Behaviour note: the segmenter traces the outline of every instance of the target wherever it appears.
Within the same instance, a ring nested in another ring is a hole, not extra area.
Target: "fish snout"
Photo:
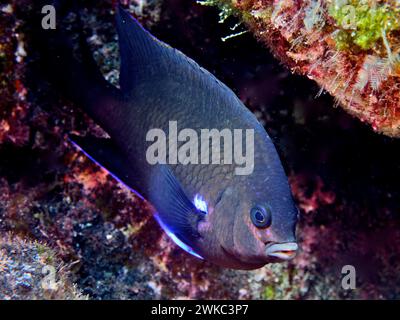
[[[276,243],[268,244],[266,248],[266,252],[267,256],[272,257],[278,258],[284,260],[288,260],[293,259],[296,255],[299,247],[297,243],[295,242],[286,242],[284,243]]]

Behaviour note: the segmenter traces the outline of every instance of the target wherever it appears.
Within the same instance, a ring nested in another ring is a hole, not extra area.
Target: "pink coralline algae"
[[[231,15],[237,15],[256,36],[260,41],[270,48],[273,54],[287,66],[291,71],[305,76],[316,81],[321,89],[320,93],[327,90],[335,99],[335,104],[341,105],[346,111],[367,123],[376,131],[392,137],[400,137],[400,43],[399,39],[400,29],[400,7],[398,1],[360,0],[274,0],[206,0],[199,2],[206,5],[215,5],[220,7],[222,20]]]

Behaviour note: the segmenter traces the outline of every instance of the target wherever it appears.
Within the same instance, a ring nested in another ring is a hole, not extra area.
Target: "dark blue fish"
[[[151,203],[156,211],[156,218],[162,227],[175,242],[191,254],[225,267],[241,269],[256,269],[268,263],[291,259],[298,249],[295,237],[295,229],[298,211],[293,201],[287,179],[274,145],[263,127],[232,91],[211,74],[185,55],[158,40],[142,28],[140,24],[121,8],[117,8],[116,16],[121,60],[120,77],[120,89],[115,88],[99,77],[99,73],[82,64],[79,70],[72,65],[70,70],[76,86],[74,95],[88,113],[109,135],[111,139],[82,138],[76,137],[71,138],[88,155],[126,185]],[[146,158],[146,151],[149,146],[146,136],[150,129],[159,128],[168,134],[170,121],[176,121],[180,128],[192,128],[200,135],[200,129],[254,129],[254,171],[248,175],[236,175],[234,164],[150,164]]]

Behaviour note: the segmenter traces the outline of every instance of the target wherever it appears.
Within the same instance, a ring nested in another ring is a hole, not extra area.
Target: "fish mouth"
[[[287,242],[285,243],[281,243],[271,244],[267,246],[266,251],[265,251],[268,256],[278,258],[284,260],[288,260],[292,259],[296,256],[298,249],[298,244],[295,242]]]

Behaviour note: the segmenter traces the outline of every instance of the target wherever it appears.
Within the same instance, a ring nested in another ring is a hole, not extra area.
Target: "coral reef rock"
[[[84,299],[87,297],[82,295],[70,279],[67,266],[61,263],[54,252],[47,246],[36,241],[35,242],[25,241],[18,237],[14,237],[7,235],[0,237],[0,299]]]
[[[232,15],[236,15],[243,21],[262,43],[267,45],[275,56],[294,72],[304,75],[318,83],[321,89],[320,94],[326,89],[347,112],[370,124],[375,131],[394,137],[400,137],[400,37],[400,6],[398,1],[360,0],[282,0],[278,1],[266,0],[206,0],[199,2],[205,5],[215,5],[221,9],[221,21]]]

